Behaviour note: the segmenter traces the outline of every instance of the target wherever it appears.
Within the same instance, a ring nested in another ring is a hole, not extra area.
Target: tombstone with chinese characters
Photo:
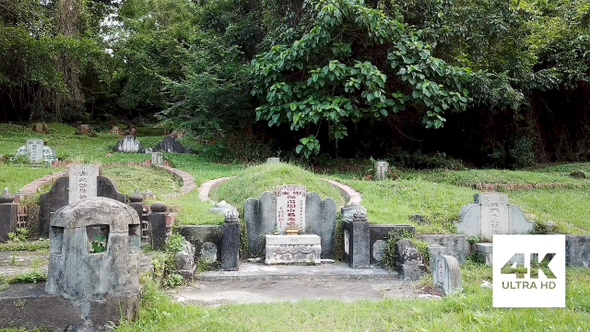
[[[12,160],[13,160],[20,156],[26,156],[29,163],[34,164],[40,164],[42,163],[51,164],[51,161],[57,160],[56,154],[54,150],[50,147],[44,145],[44,141],[41,139],[27,139],[26,144],[18,148]]]
[[[91,164],[77,164],[69,166],[69,176],[58,178],[53,184],[49,192],[40,195],[39,201],[40,207],[39,217],[40,223],[41,233],[46,235],[49,231],[49,225],[51,214],[64,206],[86,198],[101,197],[107,197],[122,202],[126,202],[126,196],[118,191],[117,187],[111,179],[100,175],[100,166]]]
[[[307,193],[306,188],[300,185],[283,185],[277,187],[275,192],[266,191],[258,199],[250,198],[244,202],[244,217],[247,227],[250,255],[255,256],[264,253],[268,264],[281,263],[306,262],[319,263],[321,258],[333,258],[333,243],[336,217],[336,204],[332,198],[326,198],[322,200],[318,194],[314,192]],[[261,235],[266,242],[262,244]]]
[[[491,239],[493,234],[529,234],[533,228],[534,223],[526,219],[521,209],[517,206],[508,204],[508,198],[507,194],[495,192],[485,192],[474,195],[474,203],[465,205],[460,209],[459,216],[459,220],[456,224],[458,232],[470,236],[475,236],[482,238]]]
[[[164,165],[164,154],[161,152],[152,152],[152,156],[151,161],[153,165]]]
[[[455,257],[446,255],[438,255],[431,257],[432,263],[431,262],[432,269],[433,285],[445,295],[456,292],[461,292],[462,288],[462,283],[459,264]]]

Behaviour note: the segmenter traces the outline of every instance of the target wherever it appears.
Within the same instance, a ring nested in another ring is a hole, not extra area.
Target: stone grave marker
[[[142,148],[141,143],[132,135],[126,135],[122,138],[124,139],[119,140],[115,146],[113,146],[113,151],[117,152],[132,153],[137,153],[141,152]]]
[[[280,158],[276,157],[269,157],[271,158],[267,158],[267,163],[280,163]]]
[[[187,149],[179,142],[173,137],[166,137],[161,141],[156,144],[156,146],[152,149],[155,151],[161,151],[169,153],[188,153]]]
[[[108,198],[100,197],[86,200],[81,200],[62,208],[52,215],[51,222],[49,264],[47,280],[45,287],[45,293],[62,296],[80,308],[80,319],[84,320],[89,330],[99,330],[98,325],[103,325],[110,321],[118,321],[121,316],[132,317],[139,302],[140,242],[140,218],[132,207]],[[97,315],[94,310],[105,310],[103,314]]]
[[[459,213],[459,220],[456,224],[458,233],[463,233],[468,236],[476,236],[482,238],[491,239],[494,234],[527,234],[532,230],[534,223],[526,219],[521,209],[517,206],[508,204],[508,198],[507,194],[495,192],[485,192],[474,195],[474,203],[465,205],[461,209]]]
[[[299,185],[284,185],[276,187],[276,211],[277,229],[280,234],[285,234],[287,228],[293,229],[297,229],[301,231],[305,231],[305,227],[306,187]]]
[[[29,159],[29,162],[37,164],[38,163],[42,163],[43,161],[43,150],[44,144],[43,140],[39,139],[28,139],[26,142],[26,147],[27,155]]]
[[[8,234],[15,231],[17,227],[17,222],[18,204],[13,204],[14,198],[6,187],[1,196],[0,197],[0,242],[5,241],[9,239]]]
[[[433,269],[432,273],[434,286],[438,289],[445,295],[456,292],[461,292],[462,288],[462,284],[458,260],[452,256],[444,255],[439,255],[430,259],[434,259],[434,264],[432,264]]]
[[[380,180],[385,180],[388,170],[388,163],[385,161],[378,161],[374,163],[375,175],[375,180],[382,181]]]
[[[152,156],[151,161],[153,165],[164,165],[164,154],[161,152],[152,152]]]
[[[288,185],[278,186],[274,192],[267,191],[262,194],[259,199],[250,198],[244,202],[244,219],[247,226],[250,255],[257,256],[263,252],[262,243],[260,236],[271,234],[285,235],[287,229],[298,229],[300,234],[317,234],[321,240],[321,258],[331,258],[333,254],[333,244],[336,216],[336,204],[332,198],[326,198],[322,200],[316,192],[307,192],[305,186],[289,184]],[[285,241],[291,241],[285,237]]]
[[[97,197],[98,185],[97,179],[99,175],[99,165],[89,164],[77,164],[69,166],[69,196],[68,203],[71,204],[83,199]]]

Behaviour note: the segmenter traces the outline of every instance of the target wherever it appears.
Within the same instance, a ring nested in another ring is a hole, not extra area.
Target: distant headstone
[[[271,234],[276,230],[279,235],[286,234],[286,228],[298,228],[301,234],[315,234],[321,237],[322,253],[320,258],[331,258],[333,254],[333,242],[336,218],[336,205],[332,198],[321,199],[317,193],[313,192],[307,193],[305,186],[295,185],[285,185],[276,187],[275,192],[265,191],[259,199],[249,198],[244,203],[244,221],[246,222],[250,255],[255,256],[261,254],[263,250],[261,243],[260,235]]]
[[[113,146],[113,151],[117,152],[132,153],[137,153],[141,152],[142,148],[141,143],[132,135],[126,135],[122,138],[124,139],[119,140],[115,146]]]
[[[188,152],[186,148],[182,146],[183,145],[179,142],[173,137],[165,137],[162,141],[158,142],[156,146],[153,149],[153,151],[161,151],[169,153],[186,153]]]
[[[462,283],[458,261],[452,256],[443,255],[439,255],[430,259],[434,259],[433,269],[432,273],[434,286],[438,289],[445,295],[456,292],[461,292],[462,288]]]
[[[91,127],[87,124],[80,124],[77,130],[79,134],[91,134],[92,132],[92,131]]]
[[[43,123],[35,123],[32,128],[34,132],[41,133],[48,133],[48,129],[46,125]]]
[[[152,156],[151,161],[153,165],[164,165],[164,154],[161,152],[152,152]]]
[[[385,180],[387,175],[388,169],[388,163],[385,161],[378,161],[374,163],[375,175],[375,180],[382,181],[380,180]]]
[[[576,170],[571,173],[570,174],[571,177],[579,179],[585,179],[586,177],[586,176],[584,172],[580,170]]]
[[[97,178],[99,175],[99,165],[89,164],[78,164],[69,166],[69,205],[83,199],[97,197],[98,185]]]
[[[30,163],[35,163],[35,164],[44,162],[43,161],[43,150],[44,144],[43,140],[39,139],[28,139],[26,143],[26,148],[27,154],[29,158]]]
[[[280,158],[276,157],[270,157],[272,158],[267,158],[267,163],[280,163]]]
[[[491,239],[493,234],[527,234],[533,229],[534,223],[526,219],[521,209],[517,206],[508,204],[508,198],[507,194],[495,192],[487,192],[474,195],[474,203],[465,205],[461,209],[459,213],[459,220],[456,224],[458,233],[463,233],[468,236],[476,236],[482,238]]]

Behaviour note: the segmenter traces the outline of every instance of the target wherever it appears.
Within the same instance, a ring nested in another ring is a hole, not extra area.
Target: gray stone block
[[[352,203],[341,207],[341,216],[343,220],[351,220],[353,219],[353,215],[356,210],[363,208],[360,204],[354,203]]]
[[[429,251],[430,263],[430,272],[434,271],[434,266],[436,259],[436,257],[440,255],[444,255],[447,249],[443,246],[439,246],[441,245],[433,244],[435,245],[429,245],[428,247]]]
[[[461,292],[462,288],[462,282],[460,272],[459,263],[454,257],[446,255],[440,255],[435,258],[434,267],[432,273],[434,286],[438,289],[445,295],[456,292]]]
[[[175,273],[181,274],[185,279],[192,280],[196,269],[195,258],[195,249],[193,245],[188,241],[184,241],[182,248],[182,250],[174,255],[175,267]]]
[[[369,223],[365,222],[344,221],[343,225],[345,233],[345,240],[344,259],[348,262],[350,267],[357,269],[361,269],[370,268],[370,246],[369,242],[370,238],[370,230]]]
[[[269,191],[262,193],[259,199],[249,198],[244,202],[244,220],[246,224],[248,236],[249,256],[258,256],[262,255],[264,249],[262,236],[266,234],[272,234],[276,226],[275,196],[273,192]]]
[[[388,163],[385,161],[376,161],[374,165],[375,173],[375,180],[380,181],[385,180],[387,176],[388,167]]]
[[[396,270],[399,272],[402,279],[407,280],[415,281],[421,278],[425,270],[422,256],[409,239],[400,239],[396,245],[396,264],[395,262]]]
[[[475,250],[480,257],[484,260],[486,265],[492,265],[493,259],[493,244],[491,243],[476,243],[475,246]]]
[[[223,233],[221,245],[221,269],[229,271],[237,271],[239,268],[239,261],[240,239],[240,224],[237,222],[225,222],[223,225]]]
[[[417,236],[417,238],[426,242],[430,245],[437,245],[442,246],[446,248],[444,254],[452,256],[456,258],[460,264],[465,263],[467,256],[471,253],[471,248],[466,236],[459,234],[434,234],[432,235],[421,235]]]
[[[577,267],[590,268],[590,235],[566,235],[566,265],[573,267]]]
[[[265,264],[279,264],[302,263],[320,264],[320,259],[321,251],[320,236],[313,234],[305,234],[303,235],[266,235],[265,256]]]
[[[77,202],[78,200],[97,197],[97,191],[98,187],[97,178],[99,175],[99,166],[94,164],[77,164],[69,166],[69,183],[68,202],[69,204]]]
[[[336,218],[336,204],[334,199],[328,197],[322,200],[316,192],[308,192],[306,198],[306,223],[307,227],[306,232],[308,234],[316,234],[320,236],[322,249],[321,258],[325,259],[329,259],[333,258],[334,241]]]

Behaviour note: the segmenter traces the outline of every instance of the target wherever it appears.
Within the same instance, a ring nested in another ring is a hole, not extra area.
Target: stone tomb
[[[385,161],[377,161],[374,163],[375,175],[375,180],[379,181],[384,180],[386,179],[388,170],[388,163]]]
[[[39,200],[40,207],[39,216],[41,233],[46,236],[49,232],[49,226],[51,214],[62,207],[85,198],[100,197],[107,197],[125,203],[126,201],[126,195],[120,193],[112,180],[108,177],[100,176],[100,171],[99,166],[86,164],[71,165],[69,168],[70,176],[58,178],[53,184],[50,190],[45,194],[41,194]]]
[[[114,145],[112,149],[114,152],[133,153],[138,153],[142,152],[142,146],[140,142],[132,135],[126,135]]]
[[[439,255],[431,258],[435,262],[431,265],[433,269],[432,272],[434,286],[438,289],[445,295],[456,292],[461,292],[462,288],[462,283],[458,260],[452,256],[443,255]]]
[[[44,145],[44,141],[41,139],[27,139],[26,144],[18,148],[13,158],[14,159],[19,156],[27,156],[28,161],[33,164],[47,163],[50,164],[52,160],[57,160],[56,154],[54,150],[50,147]]]
[[[529,234],[533,228],[534,223],[526,219],[521,209],[517,206],[508,204],[508,198],[507,194],[496,192],[486,192],[474,195],[474,203],[465,205],[460,209],[459,216],[459,220],[456,224],[458,232],[470,236],[475,236],[482,238],[491,239],[493,234]]]
[[[301,248],[300,244],[291,241],[291,237],[270,238],[274,246],[265,248],[261,240],[261,235],[286,235],[288,229],[298,230],[300,235],[292,236],[311,235],[318,235],[305,240],[305,245],[309,245],[312,238],[321,242],[321,258],[333,258],[333,241],[336,218],[336,204],[332,198],[321,199],[316,192],[307,192],[305,187],[300,185],[283,185],[276,188],[275,192],[266,191],[258,199],[250,198],[244,202],[244,218],[247,227],[250,256],[257,256],[263,254],[266,249],[272,249],[279,245],[293,246],[293,248]],[[295,257],[300,257],[295,254],[291,253]]]

